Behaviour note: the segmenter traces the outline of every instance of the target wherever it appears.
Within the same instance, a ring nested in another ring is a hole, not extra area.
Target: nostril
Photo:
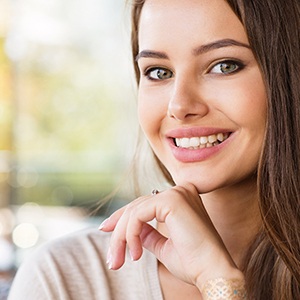
[[[203,103],[199,102],[195,100],[196,101],[180,101],[182,102],[174,101],[170,101],[169,105],[168,106],[167,115],[169,118],[173,118],[177,120],[182,121],[188,118],[201,118],[208,114],[209,110],[207,106]]]

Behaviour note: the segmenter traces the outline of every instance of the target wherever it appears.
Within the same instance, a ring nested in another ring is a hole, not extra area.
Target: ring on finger
[[[154,189],[151,191],[151,195],[155,195],[159,193],[160,192],[156,189]]]

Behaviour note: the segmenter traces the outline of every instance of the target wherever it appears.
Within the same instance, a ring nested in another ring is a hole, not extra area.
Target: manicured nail
[[[105,219],[100,225],[98,229],[101,230],[104,228],[108,220],[109,219]]]
[[[107,263],[109,269],[112,269],[112,256],[110,250],[110,248],[108,251],[106,263]]]
[[[129,254],[132,261],[136,261],[135,260],[131,251],[132,250],[129,250]]]
[[[109,270],[112,270],[112,262],[109,262],[108,267]]]

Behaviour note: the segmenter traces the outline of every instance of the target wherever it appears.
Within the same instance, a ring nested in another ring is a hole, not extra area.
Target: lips
[[[177,160],[184,162],[191,162],[202,161],[207,159],[211,156],[220,151],[227,142],[226,142],[232,134],[232,131],[224,129],[212,128],[186,128],[180,129],[173,130],[167,134],[168,138],[171,148],[173,154]]]

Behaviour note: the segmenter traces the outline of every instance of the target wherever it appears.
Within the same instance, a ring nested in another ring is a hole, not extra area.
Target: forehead
[[[162,45],[169,41],[170,43],[177,42],[186,43],[194,41],[196,43],[206,43],[214,40],[228,38],[236,39],[247,44],[248,40],[243,26],[226,1],[220,0],[146,0],[141,15],[139,27],[139,42],[140,46],[148,48],[153,43],[161,43]]]

